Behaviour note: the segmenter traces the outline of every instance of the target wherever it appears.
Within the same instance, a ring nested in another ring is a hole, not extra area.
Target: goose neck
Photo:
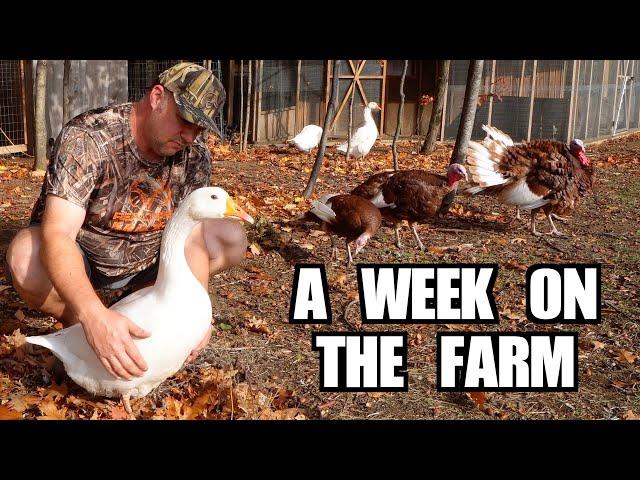
[[[166,227],[162,237],[161,247],[159,261],[160,263],[155,288],[163,291],[172,289],[171,284],[183,285],[191,279],[199,283],[193,274],[187,262],[185,255],[185,247],[186,241],[193,229],[199,222],[188,215],[188,207],[184,204],[179,207],[171,218]]]
[[[371,112],[371,108],[367,106],[367,107],[364,108],[364,119],[366,124],[374,122],[374,120]]]

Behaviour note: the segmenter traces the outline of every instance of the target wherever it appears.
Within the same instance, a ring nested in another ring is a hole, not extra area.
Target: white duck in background
[[[312,149],[318,146],[323,132],[323,128],[316,125],[311,124],[304,127],[300,133],[299,133],[292,139],[287,142],[294,145],[300,152],[308,152]]]
[[[164,230],[161,245],[159,270],[155,284],[137,291],[109,307],[119,312],[144,329],[151,332],[151,336],[143,339],[132,338],[149,368],[142,376],[127,380],[114,378],[104,367],[88,343],[81,325],[77,324],[49,335],[27,337],[26,342],[48,348],[61,360],[70,378],[93,394],[110,397],[121,396],[127,413],[132,416],[129,399],[145,396],[157,386],[180,369],[190,353],[204,337],[211,323],[212,309],[209,295],[191,271],[184,254],[185,242],[192,229],[202,220],[226,217],[241,218],[253,224],[253,219],[235,204],[226,191],[217,187],[204,187],[194,191],[179,205]]]
[[[376,102],[369,102],[363,111],[364,121],[355,131],[352,136],[349,154],[357,158],[361,158],[367,155],[374,144],[378,136],[378,129],[372,115],[372,110],[382,110]],[[346,154],[348,141],[337,146],[337,151]]]

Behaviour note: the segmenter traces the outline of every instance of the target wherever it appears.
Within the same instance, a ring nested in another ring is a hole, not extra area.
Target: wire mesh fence
[[[26,150],[25,121],[23,103],[23,98],[22,77],[19,60],[0,60],[0,155],[15,154]]]
[[[588,140],[596,140],[640,128],[640,82],[635,79],[640,70],[640,60],[485,60],[483,75],[472,138],[476,139],[484,137],[481,127],[482,123],[492,125],[506,132],[516,141],[544,138],[566,141],[573,137]],[[456,60],[452,62],[445,106],[443,140],[454,140],[457,134],[465,91],[469,60]]]
[[[516,141],[545,138],[567,141],[573,137],[592,141],[640,129],[640,60],[485,60],[472,138],[483,138],[482,124],[494,125],[507,133]],[[254,60],[253,78],[254,88],[252,113],[249,129],[252,139],[259,142],[281,140],[292,136],[304,126],[311,123],[322,124],[327,105],[331,77],[330,62],[323,60]],[[32,102],[25,102],[25,86],[24,73],[19,60],[0,60],[0,155],[27,151],[25,126],[32,122]],[[455,140],[460,120],[469,64],[469,60],[454,60],[451,64],[450,77],[447,89],[441,139],[447,141]],[[389,73],[382,62],[372,60],[365,63],[359,72],[354,105],[354,125],[360,124],[364,100],[375,101],[383,106],[390,94],[384,80]],[[228,96],[229,106],[221,110],[217,119],[219,129],[228,135],[230,128],[238,128],[240,116],[240,100],[238,67],[226,70],[219,60],[191,60],[209,69],[235,93]],[[181,60],[128,60],[128,100],[138,101],[161,72]],[[360,65],[359,61],[342,61],[338,105],[343,107],[332,128],[331,136],[346,136],[348,119],[347,93],[354,82],[355,71]],[[245,60],[244,80],[245,102],[248,76]],[[233,119],[233,125],[227,125],[226,113]],[[394,130],[396,120],[388,122]],[[381,119],[376,112],[376,121],[379,125]]]

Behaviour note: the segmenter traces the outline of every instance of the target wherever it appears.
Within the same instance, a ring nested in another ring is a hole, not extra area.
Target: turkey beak
[[[255,223],[254,222],[253,218],[236,204],[230,197],[227,200],[225,213],[224,214],[225,217],[238,218],[246,221],[251,224]]]

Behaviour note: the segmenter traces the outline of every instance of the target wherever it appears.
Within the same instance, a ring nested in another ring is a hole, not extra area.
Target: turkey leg
[[[337,260],[338,260],[338,248],[336,244],[334,236],[330,234],[332,252],[331,256],[330,261]]]
[[[566,235],[559,231],[558,231],[556,227],[553,222],[552,218],[552,214],[548,214],[547,217],[552,229],[548,234],[551,235],[561,236],[565,236]]]
[[[412,223],[411,226],[412,231],[416,239],[419,246],[420,250],[424,250],[424,246],[420,238],[416,229],[416,223]]]
[[[535,219],[536,215],[537,212],[533,211],[530,212],[531,216],[531,221],[530,226],[532,234],[536,236],[540,236],[543,234],[541,233],[536,231]]]
[[[347,265],[348,267],[352,262],[353,264],[353,260],[350,247],[349,242],[350,241],[346,240],[346,245],[348,254],[348,258]]]
[[[394,227],[396,239],[396,245],[398,248],[402,248],[402,244],[400,240],[400,236],[399,232],[401,227],[401,224],[396,224]]]

